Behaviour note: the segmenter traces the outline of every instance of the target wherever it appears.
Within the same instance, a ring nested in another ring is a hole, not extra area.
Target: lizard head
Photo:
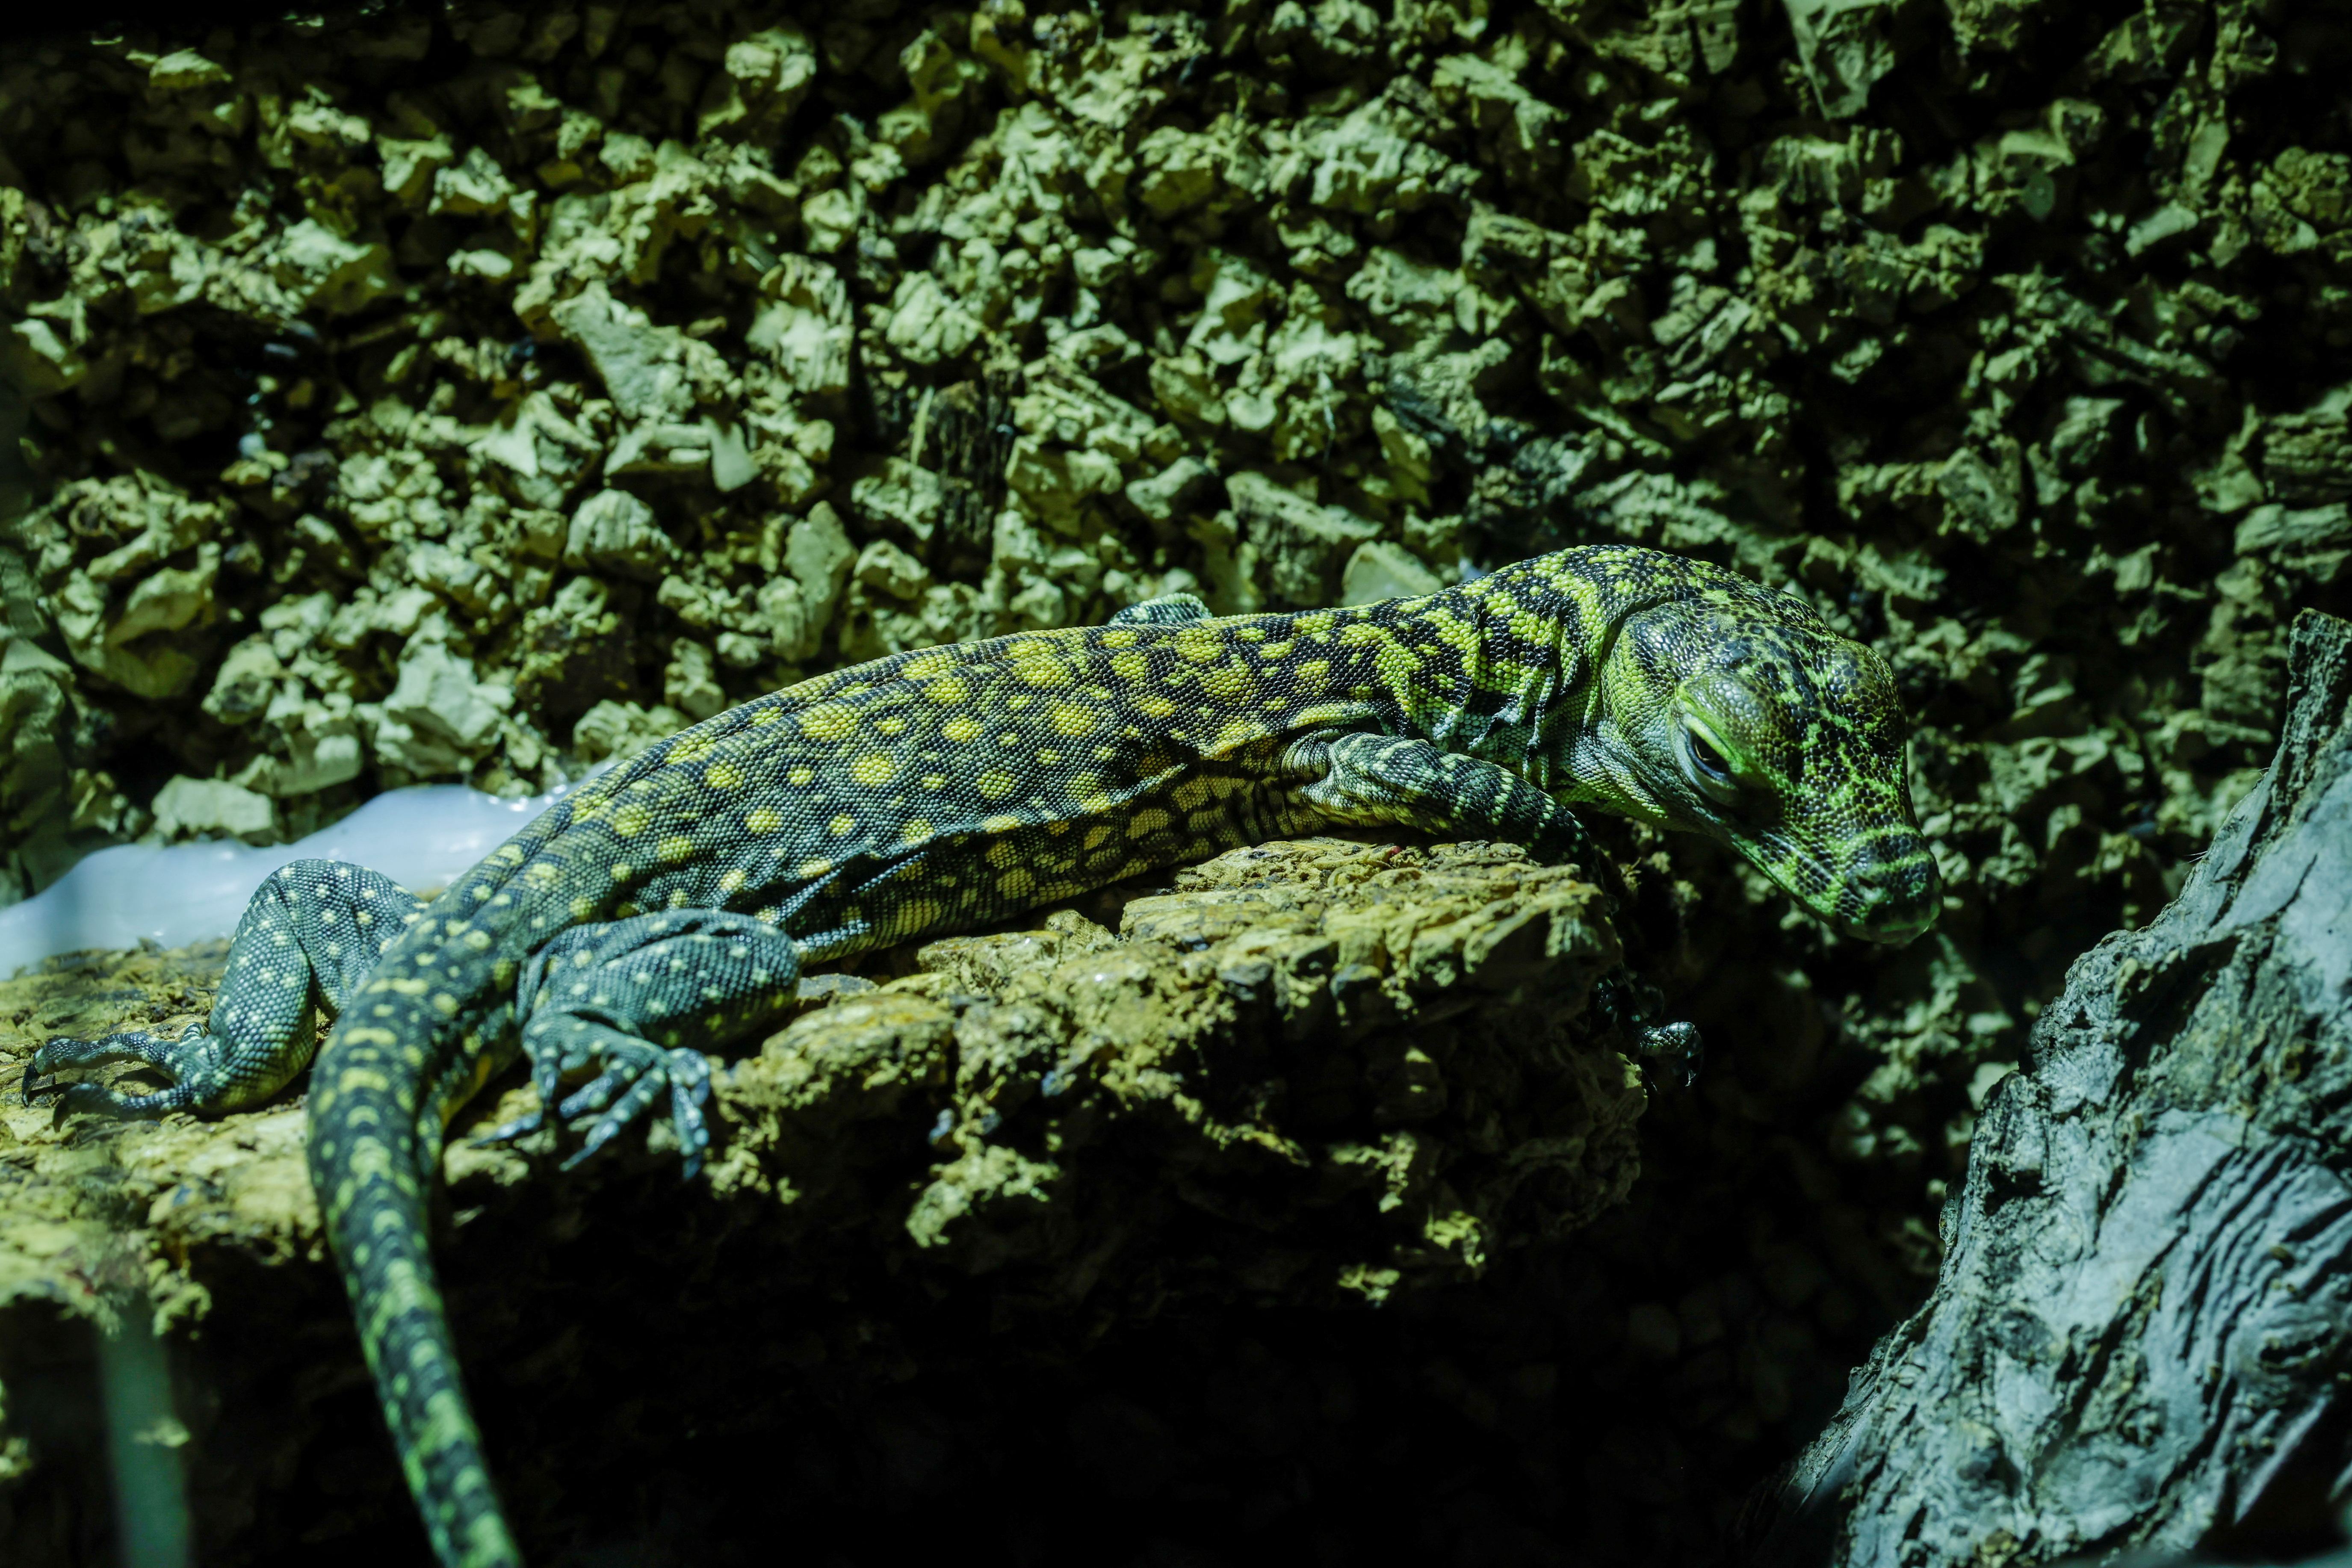
[[[1691,598],[1654,605],[1629,616],[1602,665],[1602,695],[1620,743],[1618,808],[1670,827],[1701,832],[1732,847],[1821,919],[1848,933],[1881,942],[1904,942],[1932,926],[1940,910],[1940,876],[1916,821],[1905,775],[1906,728],[1890,668],[1874,649],[1835,635],[1797,601],[1735,580]]]

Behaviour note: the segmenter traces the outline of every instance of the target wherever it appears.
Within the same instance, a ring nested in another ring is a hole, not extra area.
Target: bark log
[[[1758,1556],[1768,1564],[2026,1564],[2143,1549],[2228,1556],[2296,1554],[2334,1544],[2352,1473],[2352,623],[2306,611],[2294,627],[2289,710],[2277,757],[2154,925],[2109,936],[2072,967],[2063,995],[2038,1018],[2025,1068],[2000,1083],[1981,1114],[1964,1185],[1942,1215],[1946,1259],[1928,1304],[1879,1343],[1830,1426],[1798,1460],[1769,1508]]]

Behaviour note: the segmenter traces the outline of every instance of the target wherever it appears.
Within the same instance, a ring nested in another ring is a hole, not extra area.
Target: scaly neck
[[[1402,727],[1454,752],[1496,763],[1553,794],[1570,789],[1565,763],[1578,734],[1591,727],[1598,693],[1591,676],[1594,664],[1575,640],[1581,623],[1570,605],[1541,582],[1520,582],[1502,593],[1487,586],[1506,575],[1502,573],[1423,599],[1392,602],[1359,610],[1366,627],[1378,627],[1383,645],[1374,658],[1381,683]],[[1505,571],[1517,579],[1529,576],[1522,563]]]

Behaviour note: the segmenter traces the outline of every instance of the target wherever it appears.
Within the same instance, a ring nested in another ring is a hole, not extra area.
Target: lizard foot
[[[766,921],[731,910],[687,909],[654,912],[565,932],[537,955],[518,988],[525,1021],[521,1033],[541,1108],[487,1133],[482,1142],[502,1142],[542,1127],[551,1115],[566,1123],[590,1119],[583,1145],[565,1164],[567,1169],[587,1158],[668,1094],[667,1115],[677,1133],[687,1178],[698,1174],[711,1137],[703,1110],[710,1099],[711,1066],[687,1040],[718,1043],[750,1033],[790,1009],[796,993],[800,952],[793,939]],[[565,1098],[562,1085],[593,1074]],[[830,875],[803,889],[803,900],[830,880]]]
[[[41,1096],[57,1095],[57,1104],[67,1112],[92,1111],[122,1117],[161,1114],[205,1103],[207,1087],[219,1072],[222,1058],[216,1043],[200,1024],[192,1024],[177,1037],[162,1037],[144,1030],[122,1031],[88,1041],[66,1037],[52,1038],[37,1048],[26,1061],[21,1089],[26,1105],[34,1105]],[[147,1093],[130,1093],[114,1087],[90,1082],[59,1083],[53,1080],[59,1071],[128,1059],[142,1061],[163,1071],[174,1081],[169,1088]]]
[[[562,1165],[567,1170],[585,1161],[644,1111],[667,1089],[670,1098],[669,1115],[680,1145],[685,1180],[696,1176],[710,1140],[703,1108],[710,1099],[710,1065],[701,1052],[683,1047],[663,1048],[640,1040],[609,1042],[600,1056],[605,1069],[558,1105],[557,1113],[570,1123],[594,1114],[582,1147]]]
[[[1704,1047],[1698,1028],[1688,1021],[1675,1021],[1642,1029],[1635,1049],[1645,1070],[1654,1070],[1674,1087],[1686,1091],[1696,1084],[1704,1059]]]
[[[559,1122],[573,1126],[593,1116],[582,1147],[564,1162],[562,1169],[570,1170],[596,1152],[668,1091],[670,1119],[678,1139],[687,1180],[696,1175],[711,1140],[704,1110],[710,1094],[711,1067],[701,1052],[683,1047],[665,1048],[603,1026],[588,1026],[593,1039],[567,1041],[565,1047],[534,1055],[533,1078],[541,1098],[541,1107],[476,1137],[476,1145],[501,1144],[544,1127],[551,1110]],[[602,1068],[595,1077],[559,1100],[561,1078],[589,1065]]]
[[[1657,987],[1642,981],[1622,966],[1597,980],[1592,994],[1592,1010],[1605,1025],[1633,1037],[1633,1054],[1653,1085],[1687,1090],[1696,1083],[1706,1053],[1698,1026],[1686,1021],[1652,1022],[1664,1007],[1664,996]]]

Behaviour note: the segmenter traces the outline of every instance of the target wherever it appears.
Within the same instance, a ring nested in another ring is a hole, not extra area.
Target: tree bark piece
[[[2308,611],[2294,625],[2288,718],[2276,758],[2154,925],[2109,936],[2072,967],[2063,994],[2037,1020],[2026,1068],[1999,1085],[1979,1121],[1965,1185],[1942,1215],[1946,1259],[1932,1299],[1877,1346],[1834,1420],[1795,1465],[1773,1505],[1760,1555],[1773,1564],[2036,1563],[2130,1549],[2297,1552],[2330,1544],[2346,1492],[2352,1364],[2352,623]]]
[[[1135,1403],[1104,1405],[1086,1356],[1105,1337],[1180,1316],[1232,1326],[1200,1331],[1204,1384],[1280,1316],[1344,1322],[1343,1307],[1408,1302],[1622,1205],[1637,1173],[1644,1093],[1618,1027],[1586,1002],[1622,952],[1599,889],[1508,844],[1397,845],[1359,837],[1258,845],[1042,916],[1038,928],[945,939],[863,958],[864,972],[804,977],[803,1012],[715,1075],[708,1173],[687,1185],[658,1134],[565,1172],[551,1132],[486,1150],[467,1139],[536,1102],[520,1083],[471,1105],[446,1148],[442,1278],[501,1487],[535,1563],[586,1541],[617,1562],[757,1563],[774,1518],[791,1516],[795,1542],[856,1539],[858,1562],[939,1556],[943,1530],[983,1507],[1029,1538],[1084,1542],[1025,1557],[1075,1562],[1138,1514],[1137,1500],[1192,1484],[1193,1445]],[[303,1164],[304,1110],[291,1099],[216,1119],[120,1122],[20,1102],[21,1057],[51,1033],[89,1037],[138,1022],[169,1031],[210,1011],[221,949],[69,959],[0,989],[0,1563],[27,1568],[115,1561],[96,1333],[150,1305],[172,1362],[175,1398],[155,1437],[182,1452],[198,1557],[206,1563],[425,1561],[415,1513],[378,1417]],[[1352,1377],[1321,1349],[1313,1373],[1253,1373],[1224,1394],[1244,1454],[1290,1496],[1297,1478],[1259,1453],[1289,1453],[1356,1420]],[[1402,1417],[1367,1399],[1362,1448],[1388,1452]]]

